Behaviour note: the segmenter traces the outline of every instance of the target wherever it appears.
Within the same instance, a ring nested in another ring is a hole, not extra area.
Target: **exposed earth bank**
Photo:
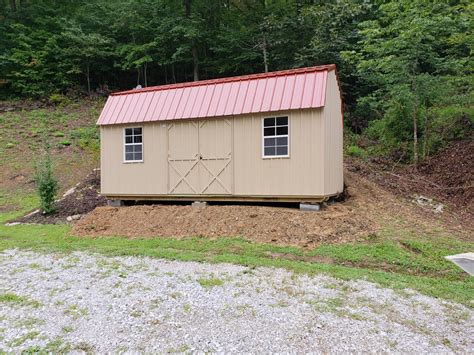
[[[107,236],[120,235],[130,237],[141,237],[170,236],[174,237],[203,236],[214,238],[222,236],[241,236],[254,241],[282,245],[292,245],[304,248],[312,248],[322,243],[338,243],[366,239],[388,228],[428,233],[442,226],[457,234],[462,238],[470,238],[470,226],[458,218],[457,214],[447,208],[441,213],[437,213],[430,207],[419,206],[416,202],[407,201],[405,197],[396,195],[372,181],[346,169],[345,176],[348,187],[349,198],[345,202],[329,204],[319,212],[302,212],[295,208],[254,206],[215,206],[211,205],[205,208],[195,208],[190,206],[162,205],[147,206],[143,205],[116,208],[112,207],[100,207],[85,216],[73,226],[72,234],[80,236]]]

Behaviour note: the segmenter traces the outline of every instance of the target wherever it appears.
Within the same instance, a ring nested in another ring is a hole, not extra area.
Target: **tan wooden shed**
[[[343,192],[343,125],[341,96],[334,64],[323,66],[212,80],[160,86],[115,93],[110,95],[98,121],[101,135],[101,193],[110,199],[123,200],[215,200],[319,202]]]

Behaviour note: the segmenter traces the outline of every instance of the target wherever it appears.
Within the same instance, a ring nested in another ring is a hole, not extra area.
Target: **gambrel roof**
[[[329,71],[335,70],[335,65],[327,65],[266,73],[158,86],[114,93],[110,95],[98,120],[97,125],[104,125],[148,122],[157,121],[215,117],[287,110],[292,110],[323,107],[325,104],[327,75]]]

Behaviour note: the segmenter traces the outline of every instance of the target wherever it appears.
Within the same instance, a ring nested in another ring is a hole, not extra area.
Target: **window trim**
[[[271,159],[290,158],[290,115],[288,114],[282,114],[280,115],[276,115],[272,116],[262,117],[261,122],[261,158],[264,159]],[[287,154],[285,155],[265,155],[265,147],[264,124],[264,120],[270,118],[274,118],[276,119],[278,117],[287,117],[288,121],[288,134],[284,135],[267,136],[274,138],[287,137],[288,143],[288,147]]]
[[[122,142],[123,152],[123,162],[124,164],[135,163],[143,163],[144,161],[144,148],[143,150],[144,143],[143,145],[144,137],[144,131],[143,126],[128,126],[123,128]],[[126,146],[129,145],[138,145],[140,144],[142,147],[142,159],[140,160],[126,160]],[[142,135],[141,133],[142,138],[142,142],[141,143],[126,143],[126,129],[135,129],[139,127],[142,131]]]

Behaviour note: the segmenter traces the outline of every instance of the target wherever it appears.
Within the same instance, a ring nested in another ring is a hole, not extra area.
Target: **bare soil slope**
[[[229,236],[240,236],[254,241],[282,245],[292,245],[304,248],[312,248],[322,243],[339,243],[366,239],[390,229],[392,235],[403,237],[408,233],[430,233],[445,228],[465,239],[472,235],[472,230],[448,210],[440,216],[428,209],[424,209],[391,192],[357,173],[346,170],[345,176],[350,197],[345,202],[329,204],[319,212],[302,212],[295,208],[252,206],[210,206],[201,209],[187,206],[164,205],[119,207],[99,207],[76,223],[73,228],[73,234],[81,236],[107,236],[120,235],[130,237],[173,237],[204,236],[214,238]]]

